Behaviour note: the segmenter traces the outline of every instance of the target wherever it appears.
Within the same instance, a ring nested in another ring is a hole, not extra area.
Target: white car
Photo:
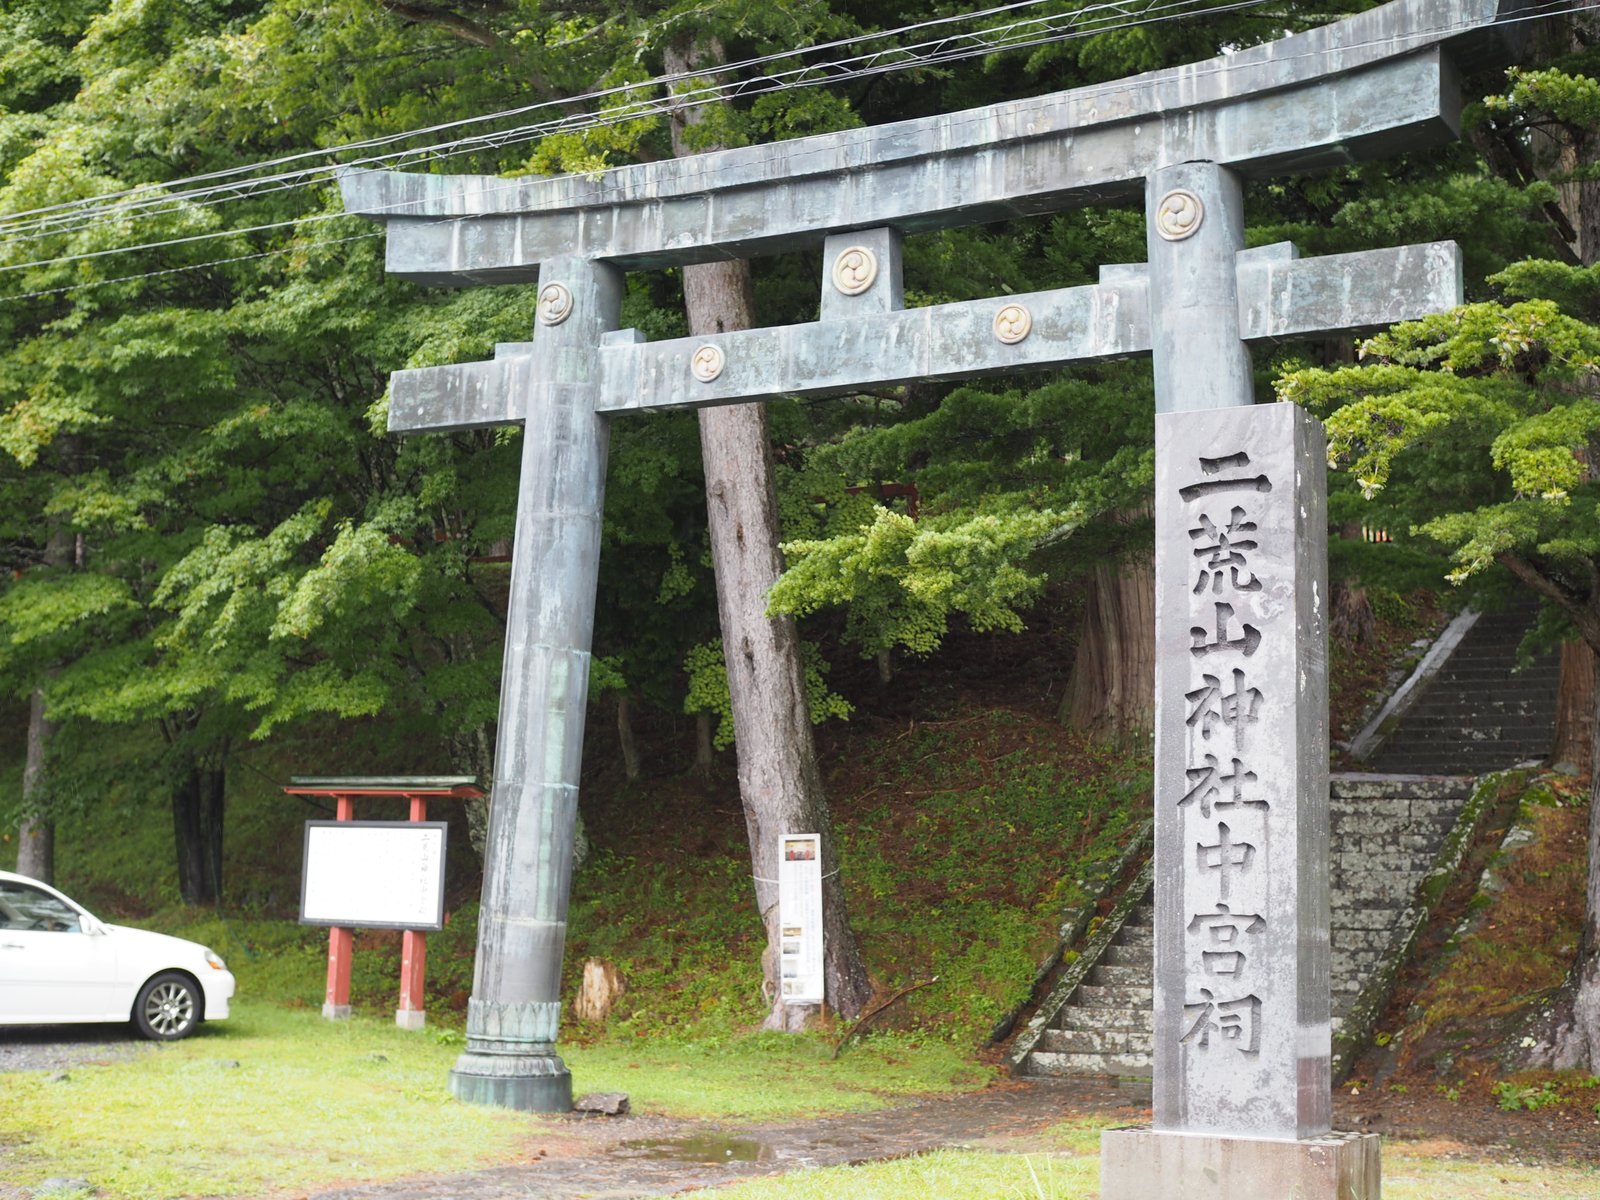
[[[26,876],[0,870],[0,1025],[130,1021],[145,1038],[171,1041],[191,1034],[203,1020],[226,1019],[236,982],[221,958],[201,944],[153,932],[103,923],[57,890]]]

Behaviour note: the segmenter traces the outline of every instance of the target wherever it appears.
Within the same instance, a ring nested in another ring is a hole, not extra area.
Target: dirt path
[[[466,1174],[344,1187],[311,1193],[310,1200],[611,1200],[667,1194],[762,1175],[888,1158],[949,1146],[1014,1150],[1038,1148],[1037,1134],[1048,1126],[1071,1118],[1095,1114],[1132,1123],[1147,1116],[1148,1090],[1090,1081],[1006,1082],[969,1095],[936,1098],[880,1111],[758,1126],[739,1126],[651,1117],[553,1119],[547,1123],[548,1135],[531,1137],[526,1162]]]
[[[756,1126],[651,1117],[550,1119],[529,1141],[526,1161],[471,1173],[329,1189],[310,1193],[309,1200],[616,1200],[663,1195],[798,1169],[886,1159],[948,1146],[1020,1152],[1054,1148],[1038,1137],[1045,1128],[1068,1119],[1090,1117],[1116,1124],[1148,1120],[1149,1087],[1086,1080],[1001,1082],[981,1092],[926,1100],[876,1112]],[[1430,1157],[1490,1159],[1505,1162],[1600,1163],[1600,1129],[1593,1114],[1576,1110],[1505,1114],[1485,1104],[1451,1102],[1436,1096],[1340,1094],[1336,1099],[1334,1127],[1383,1133],[1386,1147],[1405,1145]]]

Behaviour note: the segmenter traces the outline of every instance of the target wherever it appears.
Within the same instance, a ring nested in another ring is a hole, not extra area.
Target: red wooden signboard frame
[[[405,777],[295,778],[283,789],[286,794],[331,797],[335,803],[335,819],[342,822],[355,820],[355,797],[400,796],[409,802],[408,822],[426,822],[429,797],[475,799],[486,792],[469,778]],[[419,1030],[425,1025],[424,994],[427,937],[421,930],[402,931],[401,979],[396,1023],[403,1028]],[[327,978],[322,1015],[330,1020],[350,1017],[350,979],[354,929],[345,927],[330,927]]]

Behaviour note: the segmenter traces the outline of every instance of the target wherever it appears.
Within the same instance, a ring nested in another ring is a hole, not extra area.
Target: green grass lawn
[[[407,1033],[378,1017],[328,1023],[312,1008],[293,1010],[245,998],[228,1021],[124,1061],[75,1066],[60,1083],[37,1071],[0,1075],[0,1178],[27,1188],[52,1175],[88,1179],[105,1200],[156,1200],[189,1195],[255,1195],[267,1190],[455,1171],[518,1160],[530,1140],[550,1128],[540,1117],[456,1103],[447,1092],[447,1073],[461,1045],[459,1032]],[[967,1061],[946,1043],[879,1038],[834,1062],[821,1038],[755,1035],[724,1043],[612,1043],[562,1048],[580,1090],[626,1090],[636,1111],[678,1116],[773,1120],[885,1106],[894,1095],[981,1087],[991,1072]]]
[[[1093,1150],[1076,1152],[1012,1154],[949,1150],[893,1161],[792,1173],[719,1188],[683,1193],[684,1200],[940,1200],[1094,1200],[1098,1195],[1098,1156]],[[1594,1200],[1600,1193],[1600,1172],[1585,1168],[1504,1166],[1491,1162],[1440,1161],[1385,1148],[1383,1194],[1386,1200],[1523,1200],[1535,1196],[1552,1200]]]
[[[62,1083],[38,1072],[0,1075],[7,1102],[0,1114],[0,1174],[24,1187],[54,1175],[90,1180],[106,1198],[164,1198],[188,1195],[256,1194],[272,1188],[305,1187],[342,1179],[380,1179],[419,1172],[461,1170],[514,1158],[528,1121],[508,1112],[453,1103],[443,1085],[452,1052],[426,1036],[410,1035],[372,1019],[333,1024],[315,1015],[244,1001],[227,1023],[204,1027],[195,1037],[101,1066],[73,1066]]]
[[[377,1016],[327,1023],[311,1008],[293,1009],[246,998],[231,1018],[188,1040],[150,1049],[127,1060],[72,1067],[63,1082],[37,1071],[0,1075],[0,1179],[25,1190],[52,1176],[87,1179],[103,1200],[167,1200],[187,1196],[240,1196],[516,1163],[559,1127],[547,1118],[460,1104],[448,1097],[446,1075],[462,1040],[455,1030],[407,1034]],[[941,1041],[875,1036],[834,1062],[825,1039],[757,1034],[723,1041],[617,1040],[563,1048],[579,1090],[627,1090],[636,1112],[727,1121],[778,1121],[882,1107],[901,1095],[978,1088],[992,1075]],[[865,1166],[800,1172],[695,1194],[718,1200],[887,1200],[935,1197],[1091,1200],[1097,1194],[1099,1123],[1089,1120],[1055,1126],[1044,1135],[1051,1153],[1001,1154],[951,1150]],[[1593,1200],[1600,1192],[1600,1171],[1433,1158],[1402,1145],[1385,1147],[1385,1195],[1391,1200],[1491,1200],[1528,1196]]]

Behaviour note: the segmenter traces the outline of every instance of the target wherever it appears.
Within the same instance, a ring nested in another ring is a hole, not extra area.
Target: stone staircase
[[[1549,754],[1554,723],[1559,666],[1557,653],[1551,652],[1519,671],[1515,670],[1517,646],[1536,616],[1536,605],[1525,604],[1478,616],[1441,668],[1420,689],[1416,699],[1392,724],[1362,765],[1371,772],[1397,774],[1481,774]]]
[[[1334,775],[1330,789],[1331,976],[1334,1030],[1386,956],[1421,883],[1429,873],[1470,792],[1470,778],[1362,775]],[[1071,989],[1068,995],[1051,994],[1060,1003],[1024,1054],[1014,1056],[1013,1069],[1017,1074],[1148,1076],[1151,1070],[1153,903],[1148,890],[1079,981],[1065,978]]]
[[[1154,909],[1148,892],[1070,998],[1040,1035],[1019,1074],[1042,1075],[1106,1075],[1149,1076],[1153,1014],[1152,970]]]
[[[1427,918],[1418,892],[1427,876],[1454,872],[1483,803],[1477,800],[1463,818],[1474,777],[1548,754],[1553,725],[1558,665],[1553,653],[1515,672],[1516,648],[1535,615],[1534,605],[1521,605],[1504,611],[1457,619],[1466,631],[1446,637],[1403,690],[1411,695],[1391,719],[1377,721],[1368,733],[1367,773],[1334,775],[1330,781],[1330,976],[1336,1059],[1359,1049],[1386,1002],[1394,974],[1391,961],[1401,957]],[[1147,870],[1140,883],[1118,905],[1081,957],[1064,972],[1007,1057],[1014,1074],[1149,1076],[1152,1032],[1153,908]],[[1354,1022],[1342,1043],[1338,1032],[1348,1014]]]

